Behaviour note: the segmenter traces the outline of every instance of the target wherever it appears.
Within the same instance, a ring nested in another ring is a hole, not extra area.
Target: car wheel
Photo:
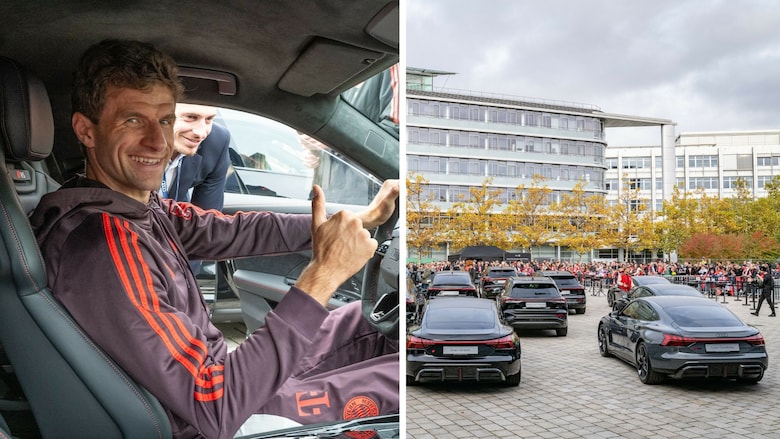
[[[559,328],[555,330],[557,336],[566,336],[568,331],[568,328]]]
[[[415,380],[414,376],[408,375],[406,375],[406,385],[409,386],[417,386],[419,383]]]
[[[506,381],[505,379],[504,386],[507,387],[514,387],[518,386],[521,380],[521,373],[519,370],[518,373],[512,375],[506,376]]]
[[[606,328],[602,325],[599,325],[598,334],[597,332],[599,351],[602,357],[611,357],[612,355],[609,350],[609,339]]]
[[[579,308],[575,310],[576,312],[576,314],[584,314],[586,312],[586,308]]]
[[[639,378],[642,383],[650,385],[657,384],[663,381],[664,376],[653,370],[646,345],[641,342],[637,345],[636,356],[636,365]]]

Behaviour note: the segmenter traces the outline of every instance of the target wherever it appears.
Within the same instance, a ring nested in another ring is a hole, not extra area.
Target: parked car
[[[613,310],[619,310],[625,307],[631,300],[642,297],[657,296],[684,296],[704,298],[701,292],[697,289],[687,285],[667,283],[658,283],[656,284],[649,284],[636,287],[629,292],[625,298],[619,298],[613,305]]]
[[[672,284],[666,277],[655,275],[637,275],[635,276],[631,276],[632,281],[632,285],[630,290],[639,286],[655,284]],[[617,299],[626,298],[627,294],[615,285],[609,288],[607,292],[607,297],[608,305],[614,308],[614,305]]]
[[[471,277],[467,271],[457,270],[445,270],[436,272],[431,283],[428,287],[425,293],[427,298],[442,296],[467,296],[478,297],[478,292],[471,279]]]
[[[179,65],[187,102],[209,105],[284,124],[288,130],[315,139],[328,153],[348,160],[366,181],[364,186],[343,180],[333,161],[321,154],[318,169],[293,167],[293,158],[305,158],[281,145],[265,151],[283,155],[298,186],[285,186],[286,193],[258,195],[240,185],[225,197],[225,212],[261,210],[289,213],[311,212],[310,183],[323,183],[329,212],[362,209],[366,202],[337,202],[346,187],[372,187],[378,182],[399,177],[400,155],[397,114],[377,114],[353,99],[355,87],[396,72],[399,59],[399,2],[388,0],[302,0],[294,3],[284,0],[218,2],[193,0],[183,10],[180,4],[146,0],[123,4],[114,2],[11,0],[0,3],[0,22],[3,34],[0,55],[23,67],[46,88],[35,88],[36,97],[48,98],[50,110],[32,113],[33,124],[28,125],[27,138],[54,137],[53,152],[35,150],[25,155],[3,142],[7,187],[13,188],[11,168],[29,178],[23,192],[24,208],[35,205],[42,194],[84,169],[83,153],[71,126],[70,79],[82,53],[91,45],[107,38],[146,40],[173,57]],[[140,387],[87,338],[50,296],[39,262],[17,274],[6,269],[0,314],[0,369],[11,372],[0,374],[0,402],[14,400],[14,405],[0,404],[0,418],[9,421],[10,435],[40,437],[164,437],[172,435],[168,416],[148,390]],[[332,309],[349,302],[362,301],[366,320],[398,339],[399,289],[396,282],[398,260],[394,268],[381,263],[398,257],[399,245],[387,245],[363,270],[339,288],[328,306]],[[259,321],[278,302],[311,259],[311,251],[227,261],[228,282],[239,290],[242,307],[256,296]],[[14,261],[39,261],[33,236],[20,239],[0,238]],[[4,100],[0,137],[8,141],[5,121],[30,121],[30,114]],[[3,229],[31,234],[23,216],[7,215]],[[398,215],[370,233],[381,243],[390,240]],[[222,115],[242,148],[250,147],[234,121],[248,119]],[[12,211],[18,207],[13,195],[1,203]],[[45,306],[31,307],[31,297],[46,302]],[[31,279],[29,288],[11,279]],[[372,308],[380,302],[390,306],[378,312]]]
[[[602,356],[614,356],[636,367],[640,381],[646,384],[657,384],[668,378],[730,378],[749,383],[756,383],[761,380],[768,365],[768,359],[763,336],[756,328],[747,325],[729,310],[717,302],[701,298],[684,296],[650,296],[634,299],[623,310],[616,310],[601,319],[597,333],[599,349]]]
[[[406,350],[407,359],[406,376],[407,386],[423,382],[462,381],[495,382],[508,386],[518,386],[521,380],[521,343],[513,328],[502,323],[494,300],[475,298],[454,297],[444,300],[433,300],[429,302],[420,324],[408,328]]]
[[[508,279],[518,275],[517,270],[513,267],[489,267],[480,279],[479,289],[482,297],[489,298],[493,298],[500,293]]]
[[[578,314],[584,314],[586,311],[586,295],[584,286],[579,281],[573,273],[566,271],[561,271],[541,270],[534,275],[544,276],[552,278],[558,287],[561,294],[566,300],[569,309],[574,311]]]
[[[568,309],[566,299],[561,295],[555,282],[549,277],[515,277],[509,279],[500,295],[496,298],[504,319],[506,323],[516,329],[554,329],[557,336],[566,336],[568,331]]]

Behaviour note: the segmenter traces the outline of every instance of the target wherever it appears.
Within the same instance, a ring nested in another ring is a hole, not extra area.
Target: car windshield
[[[470,280],[467,274],[437,274],[434,278],[432,286],[441,285],[470,285]]]
[[[671,306],[664,309],[674,323],[682,327],[739,327],[744,326],[743,322],[727,309],[723,307],[711,306]]]
[[[510,269],[506,269],[508,270],[492,270],[488,272],[488,277],[495,278],[513,277],[515,274],[514,270]]]
[[[437,309],[429,309],[425,314],[425,325],[430,329],[442,330],[449,329],[463,330],[466,329],[488,329],[493,328],[495,323],[494,314],[491,310],[482,308],[439,308]]]
[[[572,276],[555,276],[554,279],[559,287],[576,287],[580,286],[580,285],[576,278]]]
[[[529,284],[514,285],[510,293],[510,297],[515,298],[528,298],[551,297],[558,297],[559,295],[558,290],[553,286],[549,284],[536,283],[536,284],[529,283]]]

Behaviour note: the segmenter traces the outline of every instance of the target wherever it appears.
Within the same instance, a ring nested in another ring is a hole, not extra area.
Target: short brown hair
[[[163,85],[170,89],[176,102],[180,100],[184,88],[178,76],[178,67],[173,58],[155,48],[152,44],[139,41],[108,39],[93,45],[82,55],[75,73],[71,99],[72,111],[82,113],[96,123],[105,103],[105,95],[109,86],[146,90],[156,85]]]

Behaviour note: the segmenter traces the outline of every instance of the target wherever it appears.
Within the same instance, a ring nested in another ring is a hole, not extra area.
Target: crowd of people
[[[411,262],[407,264],[407,276],[411,284],[415,286],[429,282],[433,273],[444,270],[464,270],[470,272],[476,284],[489,267],[496,266],[514,267],[520,275],[531,275],[542,270],[556,270],[573,272],[582,282],[586,279],[604,279],[604,285],[616,284],[621,271],[631,276],[642,275],[657,275],[675,277],[693,277],[722,284],[737,285],[754,282],[760,275],[762,265],[776,278],[780,275],[777,264],[771,263],[748,261],[737,262],[729,261],[692,261],[678,262],[656,261],[646,263],[634,262],[601,261],[597,262],[533,261],[506,261],[458,260],[456,261],[437,261],[420,264]]]

